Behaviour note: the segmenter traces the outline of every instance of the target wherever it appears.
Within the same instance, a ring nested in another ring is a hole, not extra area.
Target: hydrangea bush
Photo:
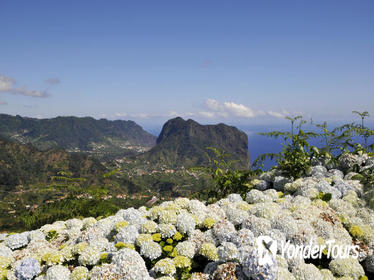
[[[182,198],[160,204],[149,209],[144,208],[119,210],[117,214],[103,219],[88,218],[59,221],[30,232],[2,235],[0,243],[0,280],[8,280],[127,279],[164,279],[254,279],[258,280],[287,279],[370,279],[374,272],[374,213],[364,196],[365,188],[360,181],[354,179],[353,169],[359,164],[361,169],[374,170],[374,158],[366,154],[354,157],[344,156],[339,164],[335,167],[319,165],[312,166],[309,174],[295,180],[287,177],[276,169],[264,173],[249,184],[246,195],[231,194],[213,204]],[[296,245],[323,244],[332,239],[339,245],[359,245],[358,257],[327,259],[325,251],[322,260],[315,261],[301,258],[294,259],[281,256],[278,248],[277,255],[271,255],[271,263],[261,263],[257,237],[266,235],[279,242],[289,242]]]

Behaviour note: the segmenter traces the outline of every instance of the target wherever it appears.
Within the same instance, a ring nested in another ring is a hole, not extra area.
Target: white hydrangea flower
[[[78,255],[82,254],[82,252],[90,245],[86,242],[81,242],[76,244],[75,244],[73,248],[73,253],[76,254],[80,254]]]
[[[209,217],[213,218],[216,222],[220,220],[222,220],[226,218],[226,214],[224,210],[217,204],[211,204],[207,206],[207,212],[209,216]]]
[[[120,271],[120,267],[117,266],[113,264],[104,264],[100,266],[96,266],[90,271],[89,278],[90,280],[94,280],[113,279],[122,279],[121,276]],[[127,278],[125,279],[129,279],[131,278]]]
[[[284,191],[289,193],[293,193],[300,187],[304,184],[304,180],[305,180],[304,178],[300,178],[292,182],[288,183],[286,183],[284,187]]]
[[[82,231],[81,235],[77,238],[77,242],[89,242],[96,239],[101,238],[105,238],[109,236],[113,228],[114,224],[111,222],[107,220],[104,221],[100,220],[93,226],[89,227],[83,231]]]
[[[168,202],[164,202],[159,206],[161,206],[165,209],[163,210],[169,210],[175,212],[177,214],[179,214],[183,209],[176,204],[172,201],[166,201]]]
[[[234,243],[228,242],[222,242],[221,246],[218,247],[218,255],[219,261],[225,262],[236,259],[238,256],[238,250]]]
[[[70,272],[68,268],[61,265],[57,265],[49,268],[46,273],[46,280],[69,280],[70,278]]]
[[[255,237],[263,235],[266,235],[269,230],[270,232],[271,226],[270,221],[267,220],[263,218],[259,218],[251,214],[247,220],[243,222],[243,227],[248,229],[251,230]]]
[[[9,247],[3,245],[3,243],[0,243],[0,256],[7,257],[11,257],[13,252],[12,251]]]
[[[120,273],[121,277],[120,279],[125,280],[141,280],[149,278],[149,274],[144,261],[140,255],[135,251],[127,248],[123,248],[113,255],[112,262],[114,264],[120,269]]]
[[[296,279],[288,269],[283,267],[278,267],[277,278],[277,280],[294,280]]]
[[[175,278],[173,277],[167,276],[163,276],[159,278],[156,279],[159,280],[175,280]]]
[[[138,211],[143,215],[141,216],[146,217],[148,215],[148,211],[146,207],[144,206],[142,206],[138,208]]]
[[[76,227],[77,228],[73,228],[65,232],[65,235],[66,233],[68,239],[71,240],[75,240],[79,238],[81,234],[81,230],[80,229]]]
[[[200,255],[204,256],[208,259],[212,261],[217,261],[218,259],[218,252],[217,248],[214,244],[210,243],[203,243],[200,248],[199,253]]]
[[[201,212],[206,212],[207,210],[207,209],[206,205],[202,202],[198,200],[190,200],[188,207],[188,210],[193,214]]]
[[[71,245],[67,245],[63,247],[60,251],[61,255],[62,254],[64,261],[70,261],[74,259],[74,252],[73,254],[74,247]]]
[[[79,230],[83,228],[83,224],[82,220],[76,219],[70,219],[65,222],[66,228],[69,229],[75,228],[79,229]]]
[[[324,280],[334,280],[336,279],[331,271],[327,269],[321,269],[320,272]]]
[[[234,203],[235,207],[240,210],[247,211],[251,209],[254,206],[249,204],[245,201],[242,201]]]
[[[153,233],[157,232],[158,227],[157,223],[153,222],[155,221],[147,220],[146,222],[142,224],[141,228],[141,232],[144,233]]]
[[[135,225],[131,225],[123,228],[120,228],[116,236],[115,237],[115,241],[117,242],[121,242],[125,243],[134,244],[139,234],[137,227]]]
[[[104,238],[98,238],[98,239],[90,241],[89,246],[95,250],[99,252],[108,251],[109,251],[112,249],[112,245],[114,245],[110,243],[108,239]]]
[[[195,253],[195,247],[193,243],[189,241],[185,241],[178,243],[175,248],[178,254],[179,255],[187,257],[191,259],[194,257]]]
[[[29,235],[29,238],[30,242],[38,240],[45,240],[45,234],[40,230],[34,230],[36,231],[31,231]]]
[[[227,197],[228,200],[233,203],[238,202],[244,201],[243,200],[240,194],[229,194]]]
[[[42,257],[50,251],[53,250],[53,246],[48,242],[45,240],[34,240],[29,243],[26,250],[25,251],[27,250],[27,255],[28,253],[31,257],[32,256],[40,262],[41,262]]]
[[[190,215],[192,216],[194,220],[196,225],[202,225],[204,221],[207,216],[207,213],[203,212],[196,213],[192,214],[190,214],[187,212],[184,214]],[[184,213],[183,211],[182,214]]]
[[[273,227],[271,228],[277,229],[286,234],[286,237],[288,240],[292,238],[296,235],[298,231],[298,227],[296,221],[292,216],[288,215],[279,215],[279,217],[278,218],[273,220],[271,226]]]
[[[162,252],[162,250],[161,246],[157,243],[153,241],[147,241],[140,244],[140,254],[145,257],[151,260],[154,260],[161,256]]]
[[[279,197],[278,192],[274,189],[268,189],[263,192],[263,193],[273,201],[277,200]]]
[[[174,203],[179,206],[179,207],[184,209],[188,209],[188,208],[190,201],[188,198],[179,198],[175,199]]]
[[[41,227],[40,229],[43,233],[48,234],[48,232],[52,231],[56,231],[58,233],[62,231],[66,230],[66,226],[64,222],[56,222],[52,224],[47,224]]]
[[[334,274],[338,276],[345,276],[350,277],[354,279],[359,279],[360,277],[365,275],[364,269],[358,261],[357,259],[353,258],[347,258],[343,259],[335,259],[330,262],[329,267],[329,268],[333,273]]]
[[[23,232],[25,233],[15,234],[10,235],[5,239],[4,244],[5,245],[9,247],[9,248],[13,250],[18,249],[25,246],[29,243],[29,238],[28,240],[29,234],[28,232]]]
[[[85,218],[82,220],[83,224],[83,229],[85,229],[94,225],[98,222],[97,221],[95,218],[91,217],[87,218]]]
[[[136,244],[137,246],[141,246],[144,242],[149,242],[153,241],[152,236],[151,234],[141,234],[137,237]]]
[[[231,237],[230,241],[234,243],[235,245],[239,247],[244,245],[248,245],[252,246],[254,243],[254,234],[248,229],[244,228],[236,232]]]
[[[242,224],[244,220],[246,220],[249,216],[248,212],[238,209],[234,207],[227,207],[226,209],[226,213],[228,220],[234,224],[234,225],[238,225]]]
[[[176,226],[179,231],[184,234],[188,233],[194,230],[196,225],[195,220],[192,216],[186,213],[182,213],[178,215],[177,218]]]
[[[230,199],[229,201],[227,198],[224,198],[222,199],[215,203],[217,204],[214,205],[218,205],[217,206],[222,208],[226,206],[231,205]]]
[[[155,206],[153,207],[149,210],[148,215],[151,220],[155,220],[158,219],[159,215],[160,212],[164,210],[163,207],[159,206]]]
[[[170,224],[159,224],[158,227],[158,229],[162,237],[162,238],[166,238],[173,237],[174,235],[177,231],[174,225]]]
[[[189,234],[188,241],[190,241],[193,245],[194,243],[195,251],[196,252],[198,252],[200,249],[201,245],[205,242],[206,242],[206,237],[204,233],[199,230],[194,230]]]
[[[137,224],[140,219],[142,218],[142,213],[138,210],[133,208],[129,208],[127,209],[122,209],[117,212],[115,216],[118,216],[123,218],[123,220],[125,220],[131,224]]]
[[[171,210],[163,210],[159,212],[158,215],[159,222],[165,224],[171,224],[175,225],[177,220],[177,215],[175,211]]]
[[[75,267],[70,276],[70,280],[84,280],[88,279],[89,273],[88,269],[87,268],[82,266],[77,266],[79,267]]]
[[[79,257],[78,260],[80,264],[85,266],[88,265],[95,265],[99,262],[100,258],[100,251],[95,250],[93,247],[88,246],[88,247],[85,248],[82,253]]]
[[[317,267],[312,264],[308,264],[302,263],[298,265],[292,270],[292,273],[296,279],[307,279],[320,280],[324,280],[324,279],[320,271]]]
[[[272,201],[272,199],[264,194],[263,192],[256,189],[253,189],[247,193],[246,197],[246,201],[251,204],[259,203],[263,202]]]
[[[156,273],[160,273],[164,275],[172,275],[176,273],[176,268],[172,259],[168,258],[165,258],[158,261],[153,268],[153,269]]]
[[[213,232],[216,237],[220,242],[229,241],[231,237],[231,235],[235,233],[236,232],[235,227],[230,221],[226,220],[222,220],[222,221],[215,223],[215,225],[213,227]]]
[[[219,242],[215,236],[212,230],[213,229],[210,229],[208,230],[204,232],[203,231],[204,237],[205,242],[212,243],[216,245],[220,244],[219,243]]]
[[[63,254],[59,251],[55,249],[53,249],[47,252],[47,253],[43,255],[41,259],[49,266],[58,264],[62,264],[64,262],[64,258]]]
[[[253,206],[250,210],[249,213],[261,218],[264,218],[270,221],[276,220],[285,213],[281,206],[276,203],[272,202],[267,202],[265,203],[258,203]]]

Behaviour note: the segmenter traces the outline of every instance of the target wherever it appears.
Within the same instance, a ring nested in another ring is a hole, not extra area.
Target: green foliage
[[[61,184],[69,184],[73,182],[80,183],[87,180],[85,177],[89,178],[89,182],[98,181],[97,176],[107,170],[99,161],[83,154],[70,154],[65,151],[59,149],[42,152],[30,145],[23,145],[0,137],[0,190],[10,191],[20,185],[28,185],[38,183],[47,183],[52,176],[52,183]]]
[[[254,166],[263,167],[263,161],[267,159],[277,160],[278,167],[286,176],[298,178],[306,174],[312,165],[313,160],[321,162],[325,164],[332,164],[336,163],[339,156],[343,153],[351,151],[355,153],[362,153],[374,148],[374,143],[368,146],[368,140],[370,136],[374,135],[374,131],[364,126],[364,119],[369,116],[369,112],[361,112],[353,111],[353,113],[360,114],[362,121],[360,126],[354,123],[342,125],[331,130],[327,129],[327,123],[315,124],[311,121],[310,125],[320,129],[319,133],[312,130],[306,131],[301,128],[307,123],[301,116],[292,117],[286,117],[291,123],[291,127],[290,131],[275,131],[267,133],[260,133],[260,135],[276,138],[283,137],[282,150],[278,153],[272,153],[260,155],[255,161]],[[310,144],[310,139],[321,139],[322,147],[318,148]],[[361,137],[364,141],[364,147],[353,140],[355,136]]]
[[[261,155],[254,163],[255,166],[264,166],[260,163],[267,158],[273,159],[277,159],[279,169],[283,171],[286,176],[298,178],[307,173],[307,172],[311,166],[311,159],[315,152],[318,151],[316,147],[311,146],[308,142],[309,139],[318,135],[314,132],[305,132],[301,127],[307,122],[301,118],[303,116],[297,116],[293,118],[286,117],[291,123],[291,128],[290,132],[275,131],[267,133],[260,133],[260,135],[277,138],[282,137],[284,141],[282,149],[280,153],[268,154]],[[297,133],[294,132],[296,128]]]
[[[359,115],[361,118],[361,126],[356,128],[357,130],[358,135],[362,136],[364,140],[365,149],[368,149],[368,145],[367,141],[369,137],[369,136],[373,135],[372,132],[372,130],[366,128],[364,124],[365,117],[366,118],[370,116],[368,112],[366,111],[361,112],[357,111],[352,111],[352,113]]]
[[[48,241],[51,241],[57,238],[58,237],[58,233],[54,230],[51,230],[51,232],[50,230],[46,236],[46,240]]]
[[[147,147],[153,146],[155,142],[155,137],[142,129],[139,125],[132,121],[123,121],[121,120],[111,121],[103,119],[97,120],[93,118],[89,117],[80,118],[76,117],[59,117],[51,119],[41,119],[25,118],[18,116],[13,116],[0,114],[0,134],[7,137],[12,136],[22,143],[30,143],[42,150],[47,150],[58,147],[75,150],[97,152],[99,145],[103,150],[103,154],[111,154],[114,156],[121,156],[127,149],[122,148],[130,143],[136,145]]]
[[[227,160],[230,155],[223,151],[213,147],[206,148],[214,153],[214,157],[209,157],[210,167],[196,167],[191,169],[204,172],[208,174],[213,178],[214,184],[213,188],[204,191],[199,195],[207,195],[210,201],[214,201],[227,196],[228,194],[233,193],[245,194],[248,190],[248,184],[250,175],[256,173],[249,170],[245,171],[236,170],[232,170],[231,167],[234,162],[233,160]]]
[[[117,168],[113,170],[102,175],[103,178],[109,178],[117,174],[120,170],[120,168]]]
[[[48,204],[44,204],[38,207],[34,212],[30,211],[24,212],[18,218],[22,228],[29,230],[38,228],[46,224],[50,224],[58,220],[65,220],[78,217],[95,217],[102,216],[106,217],[114,214],[121,208],[112,203],[111,201],[99,199],[83,199],[69,198]]]
[[[329,202],[332,198],[332,194],[330,193],[326,193],[320,192],[318,196],[314,199],[320,199],[326,202]]]

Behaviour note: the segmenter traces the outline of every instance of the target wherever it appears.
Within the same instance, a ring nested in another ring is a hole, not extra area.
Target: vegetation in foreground
[[[276,131],[263,134],[272,137],[282,137],[284,141],[282,150],[277,154],[265,154],[259,157],[251,170],[240,171],[232,168],[234,161],[228,160],[229,154],[216,148],[210,148],[209,166],[180,170],[173,173],[158,172],[151,174],[132,174],[134,168],[116,168],[110,171],[99,163],[78,154],[71,155],[71,161],[68,154],[60,151],[55,162],[48,167],[49,173],[38,173],[38,165],[44,162],[37,157],[43,155],[34,148],[25,146],[22,149],[30,149],[25,160],[8,153],[13,150],[8,148],[1,150],[9,158],[13,158],[15,166],[11,173],[1,175],[19,185],[20,180],[32,180],[23,182],[27,187],[18,185],[16,189],[2,191],[0,224],[1,230],[14,231],[37,228],[44,224],[75,217],[101,216],[105,217],[114,213],[120,208],[143,205],[154,196],[161,200],[181,196],[198,198],[212,203],[232,193],[238,193],[243,195],[252,187],[250,183],[252,179],[259,177],[262,172],[260,163],[267,158],[276,159],[277,163],[276,169],[285,176],[295,179],[307,174],[313,165],[319,162],[331,166],[338,163],[340,157],[349,152],[358,155],[372,151],[374,144],[369,143],[374,131],[365,126],[365,119],[370,115],[366,112],[354,112],[361,117],[361,124],[350,123],[328,131],[327,123],[317,124],[311,123],[313,129],[307,131],[302,128],[307,125],[301,116],[288,118],[291,124],[291,131]],[[354,178],[360,179],[366,187],[365,198],[374,205],[374,192],[371,187],[374,179],[372,169],[362,170],[355,166],[357,173]],[[44,184],[32,184],[33,179],[44,180]],[[319,139],[318,147],[309,143]],[[8,147],[14,147],[15,143],[7,142]],[[26,153],[18,153],[24,157]]]

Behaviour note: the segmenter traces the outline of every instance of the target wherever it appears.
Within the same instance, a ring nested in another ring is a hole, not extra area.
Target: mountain
[[[111,157],[113,158],[129,154],[136,154],[150,149],[155,143],[156,137],[148,133],[133,121],[125,121],[119,120],[111,121],[104,119],[97,120],[91,117],[86,117],[82,118],[76,117],[58,117],[50,119],[39,119],[16,116],[12,116],[4,114],[0,114],[0,135],[16,140],[22,143],[31,143],[41,150],[46,150],[56,147],[60,147],[72,151],[80,151],[89,153],[101,157]]]
[[[224,151],[231,155],[229,159],[238,161],[233,166],[239,169],[249,169],[248,138],[246,134],[234,127],[223,124],[213,125],[201,125],[195,121],[190,119],[186,121],[179,117],[166,121],[156,142],[156,146],[149,151],[137,157],[155,164],[163,164],[172,167],[188,167],[205,165],[209,163],[207,155],[207,147],[213,147]]]
[[[30,144],[23,144],[0,137],[0,189],[8,191],[19,185],[28,185],[49,182],[51,176],[55,175],[60,171],[71,171],[73,177],[85,177],[90,180],[95,175],[104,173],[106,169],[99,161],[85,154],[77,153],[69,153],[61,149],[51,149],[47,151],[41,151]]]

